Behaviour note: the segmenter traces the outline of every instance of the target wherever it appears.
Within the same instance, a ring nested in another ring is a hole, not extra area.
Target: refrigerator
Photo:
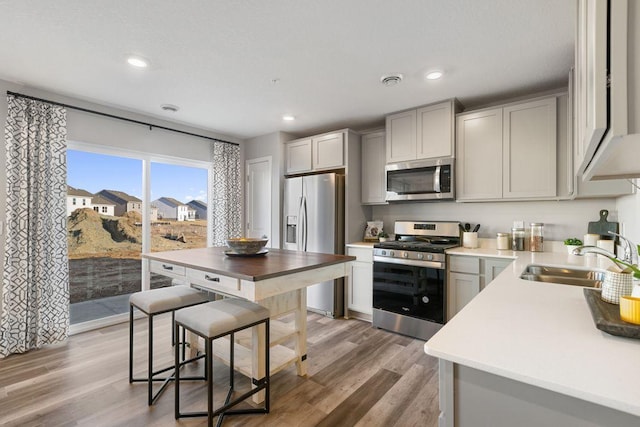
[[[344,254],[344,175],[335,173],[323,174],[286,178],[284,188],[284,203],[283,210],[284,224],[283,249],[311,252],[338,254]],[[342,278],[336,280],[324,282],[307,287],[307,309],[331,317],[341,317],[344,313],[344,282]]]

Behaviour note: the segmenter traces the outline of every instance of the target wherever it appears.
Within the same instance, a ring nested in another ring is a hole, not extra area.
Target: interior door
[[[267,236],[269,239],[268,247],[272,247],[273,243],[273,236],[271,226],[272,199],[271,182],[272,169],[271,168],[271,156],[267,157],[249,160],[246,163],[246,176],[247,180],[246,203],[247,209],[246,232],[246,237],[256,237]]]

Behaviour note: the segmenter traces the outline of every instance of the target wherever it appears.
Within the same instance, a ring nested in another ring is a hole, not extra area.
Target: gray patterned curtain
[[[231,144],[214,141],[212,145],[213,172],[209,186],[210,191],[209,202],[213,213],[212,240],[214,246],[225,246],[227,237],[241,237],[241,187],[240,164],[240,150],[238,146]]]
[[[66,339],[69,326],[69,282],[66,227],[66,110],[62,107],[14,96],[8,94],[8,111],[5,131],[7,172],[6,233],[2,296],[2,306],[0,310],[0,356],[23,352]]]

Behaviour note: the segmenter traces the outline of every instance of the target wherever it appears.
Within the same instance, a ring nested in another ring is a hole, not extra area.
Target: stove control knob
[[[428,254],[430,255],[427,255],[427,260],[431,261],[432,259],[433,261],[434,256],[432,254]]]
[[[380,255],[384,256],[388,255],[387,254],[386,250],[381,250],[380,253]]]
[[[404,257],[402,258],[407,258],[409,257],[409,253],[407,252],[403,252],[402,256]]]
[[[424,259],[424,255],[422,254],[418,254],[418,259],[422,260]]]
[[[393,257],[394,255],[394,251],[389,251],[389,256]]]

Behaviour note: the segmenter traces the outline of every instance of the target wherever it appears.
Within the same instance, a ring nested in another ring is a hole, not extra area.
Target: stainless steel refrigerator
[[[344,254],[344,175],[333,173],[310,175],[285,179],[284,194],[284,224],[283,249],[322,253],[339,254]],[[343,315],[344,300],[344,290],[343,279],[318,283],[307,288],[307,309],[332,317],[338,317]]]

